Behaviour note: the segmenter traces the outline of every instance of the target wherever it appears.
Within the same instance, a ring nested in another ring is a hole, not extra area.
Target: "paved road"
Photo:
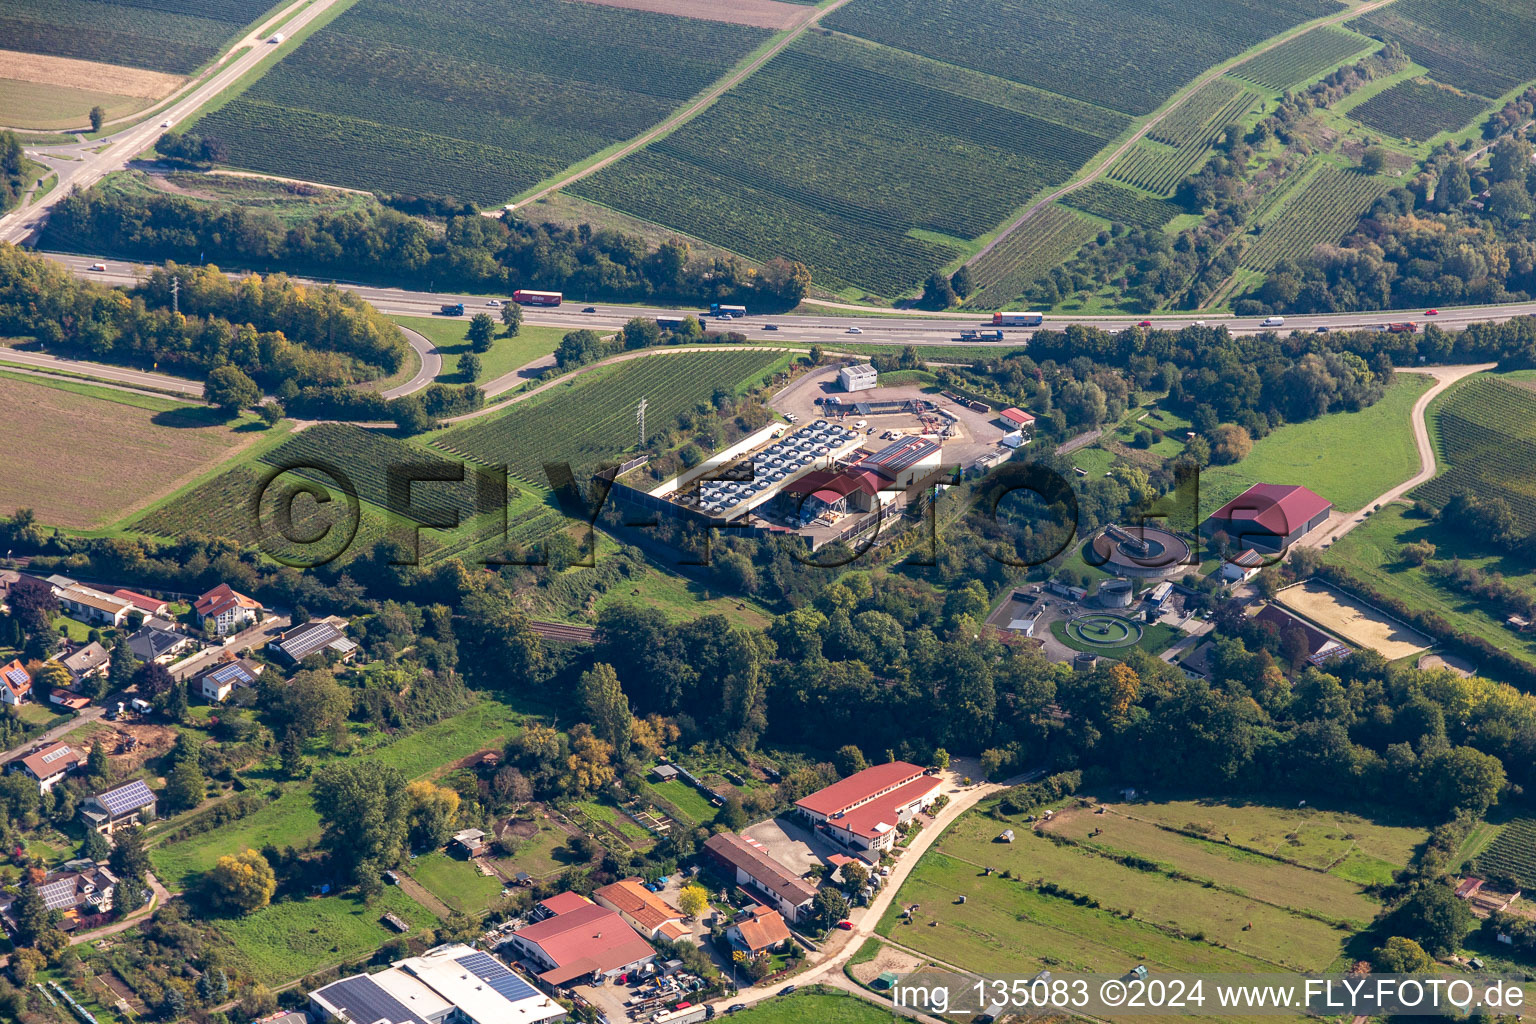
[[[954,345],[959,331],[991,324],[977,315],[904,311],[898,316],[807,314],[756,316],[712,325],[720,329],[739,331],[757,339],[826,347],[847,344]],[[1437,317],[1425,317],[1425,309],[1288,316],[1279,332],[1377,328],[1396,321],[1433,322],[1447,330],[1459,330],[1474,322],[1500,322],[1522,315],[1536,315],[1536,301],[1495,306],[1443,308]],[[424,292],[335,281],[338,286],[355,293],[389,315],[437,316],[441,304],[464,303],[466,320],[477,311],[494,312],[485,296]],[[557,309],[525,309],[525,325],[615,331],[633,317],[679,316],[679,309],[647,306],[594,305],[595,313],[582,313],[583,305],[574,300]],[[1186,313],[1166,316],[1045,316],[1042,327],[1059,330],[1076,323],[1114,330],[1129,328],[1147,319],[1159,328],[1176,329],[1194,324],[1226,327],[1234,334],[1264,333],[1260,318]],[[106,272],[89,272],[97,257],[47,253],[49,257],[82,274],[115,285],[135,282],[134,263],[105,260]],[[965,343],[982,354],[994,348],[1015,348],[1028,342],[1036,328],[1002,328],[1005,341]],[[857,327],[860,333],[851,336],[848,329]],[[777,331],[764,329],[771,323]]]
[[[1323,527],[1304,537],[1297,543],[1310,547],[1325,547],[1340,539],[1368,518],[1367,514],[1376,507],[1400,499],[1414,488],[1434,477],[1438,471],[1435,450],[1427,429],[1427,409],[1431,402],[1454,383],[1469,375],[1493,369],[1496,363],[1403,369],[1396,371],[1428,374],[1436,379],[1435,384],[1421,395],[1413,407],[1410,414],[1420,461],[1420,469],[1414,476],[1383,493],[1352,514],[1334,514]]]
[[[0,218],[0,241],[20,243],[33,237],[51,206],[75,188],[87,188],[110,172],[122,169],[132,159],[150,147],[164,131],[163,120],[178,124],[193,116],[259,64],[274,61],[281,47],[255,41],[254,36],[247,37],[250,48],[236,57],[225,59],[224,65],[160,113],[108,137],[56,147],[29,147],[28,154],[47,163],[58,174],[59,182],[45,198]],[[340,0],[314,0],[283,27],[284,33],[291,37]],[[65,159],[47,159],[54,153]],[[101,153],[92,151],[105,145]]]
[[[142,371],[106,364],[63,358],[41,352],[0,347],[0,362],[55,372],[82,374],[124,384],[158,389],[201,399],[203,391],[202,382],[151,371]]]
[[[78,713],[75,717],[0,755],[0,766],[25,754],[39,746],[56,741],[91,722],[98,720],[104,715],[105,708],[97,706],[91,706]]]
[[[288,628],[292,620],[286,615],[273,615],[263,619],[260,623],[245,630],[231,638],[224,644],[211,647],[175,665],[171,670],[172,676],[178,680],[184,680],[216,662],[220,656],[227,652],[238,653],[263,644]]]
[[[442,357],[436,346],[428,338],[413,330],[402,327],[400,329],[407,342],[416,353],[420,367],[415,376],[405,383],[382,392],[383,397],[390,399],[410,394],[424,388],[442,373]]]

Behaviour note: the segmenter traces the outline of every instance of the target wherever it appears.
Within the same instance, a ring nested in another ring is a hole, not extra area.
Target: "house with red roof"
[[[31,695],[33,686],[32,679],[20,660],[17,659],[0,666],[0,704],[15,706],[25,703]]]
[[[655,959],[655,950],[645,941],[616,913],[573,893],[565,893],[540,903],[544,911],[553,911],[542,919],[514,932],[508,941],[520,957],[534,968],[540,980],[551,986],[560,987],[599,981],[638,969]]]
[[[784,947],[791,939],[790,931],[782,916],[775,910],[760,905],[751,909],[745,917],[729,926],[726,931],[726,936],[732,947],[754,957]]]
[[[112,596],[120,600],[126,601],[134,607],[147,615],[165,618],[169,612],[169,606],[167,602],[141,593],[126,589],[118,589],[113,592]]]
[[[1256,484],[1218,509],[1201,525],[1201,533],[1208,537],[1223,533],[1234,547],[1272,554],[1283,551],[1326,521],[1333,507],[1330,502],[1305,487],[1295,485]]]
[[[28,754],[9,763],[7,769],[22,771],[37,783],[40,792],[47,792],[69,773],[87,761],[88,751],[78,746],[73,746],[65,742],[54,742],[40,746]]]
[[[1000,412],[998,418],[1011,430],[1020,430],[1033,431],[1036,418],[1033,415],[1015,407],[1007,407]]]
[[[838,470],[816,470],[806,474],[783,488],[793,505],[795,499],[803,499],[805,503],[804,511],[818,513],[824,508],[839,512],[853,511],[866,512],[872,511],[879,505],[879,493],[885,484],[879,473],[872,469],[849,468]]]
[[[873,861],[891,849],[898,834],[898,826],[910,820],[933,803],[941,793],[942,783],[915,764],[899,761],[869,767],[797,801],[796,808],[819,833]]]
[[[256,621],[262,609],[260,602],[235,591],[226,583],[222,583],[197,599],[193,607],[198,619],[207,630],[221,636],[233,634]]]

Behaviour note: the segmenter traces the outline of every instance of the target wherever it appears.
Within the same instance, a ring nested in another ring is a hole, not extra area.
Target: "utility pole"
[[[639,441],[639,446],[643,448],[646,443],[645,414],[647,406],[646,398],[642,398],[639,402],[637,408],[637,418]]]
[[[173,313],[179,313],[179,277],[173,277],[171,292],[173,308]]]

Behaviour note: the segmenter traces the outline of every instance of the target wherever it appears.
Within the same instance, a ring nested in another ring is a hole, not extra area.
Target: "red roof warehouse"
[[[896,828],[930,805],[939,795],[941,782],[916,765],[899,761],[866,768],[797,802],[796,807],[822,834],[855,851],[872,851],[876,856],[894,845]]]
[[[1208,518],[1201,528],[1206,537],[1222,532],[1238,547],[1273,553],[1284,550],[1327,520],[1333,505],[1305,487],[1293,485],[1256,484],[1220,508]]]

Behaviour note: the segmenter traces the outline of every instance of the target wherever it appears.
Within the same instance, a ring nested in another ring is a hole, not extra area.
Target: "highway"
[[[990,325],[990,314],[935,314],[916,311],[874,316],[851,312],[847,315],[793,314],[748,317],[732,322],[709,321],[714,328],[740,331],[755,339],[793,344],[846,345],[855,343],[922,346],[958,344],[958,332]],[[1474,322],[1502,322],[1521,315],[1536,315],[1536,301],[1499,306],[1443,308],[1436,317],[1427,317],[1425,309],[1286,316],[1280,332],[1379,328],[1393,322],[1412,321],[1422,327],[1432,321],[1446,330],[1459,330]],[[337,286],[354,292],[387,314],[435,317],[443,304],[464,303],[464,320],[478,312],[499,315],[486,296],[416,291],[337,282]],[[612,332],[634,317],[676,316],[693,310],[594,303],[595,313],[583,313],[584,304],[570,300],[557,309],[525,308],[524,324]],[[1179,314],[1146,316],[1046,316],[1041,327],[1058,330],[1077,323],[1115,331],[1149,321],[1158,328],[1176,329],[1193,324],[1227,327],[1234,334],[1262,334],[1261,318],[1210,314]],[[132,285],[137,279],[132,262],[100,261],[95,257],[47,253],[80,275],[114,285]],[[967,342],[965,346],[980,349],[1018,347],[1039,328],[1004,328],[1003,342]],[[90,271],[91,265],[104,262],[106,271]],[[422,352],[424,364],[437,354]],[[426,342],[415,334],[414,347]]]
[[[49,208],[75,188],[85,189],[113,171],[125,168],[129,161],[151,147],[164,131],[163,122],[178,124],[188,119],[259,64],[274,60],[283,47],[257,41],[255,32],[240,43],[251,47],[229,60],[160,113],[112,135],[90,141],[54,146],[28,146],[27,155],[44,162],[60,176],[57,185],[42,199],[0,218],[0,241],[20,244],[31,239],[46,219]],[[339,0],[310,0],[309,6],[283,25],[283,33],[290,38],[333,6]]]

